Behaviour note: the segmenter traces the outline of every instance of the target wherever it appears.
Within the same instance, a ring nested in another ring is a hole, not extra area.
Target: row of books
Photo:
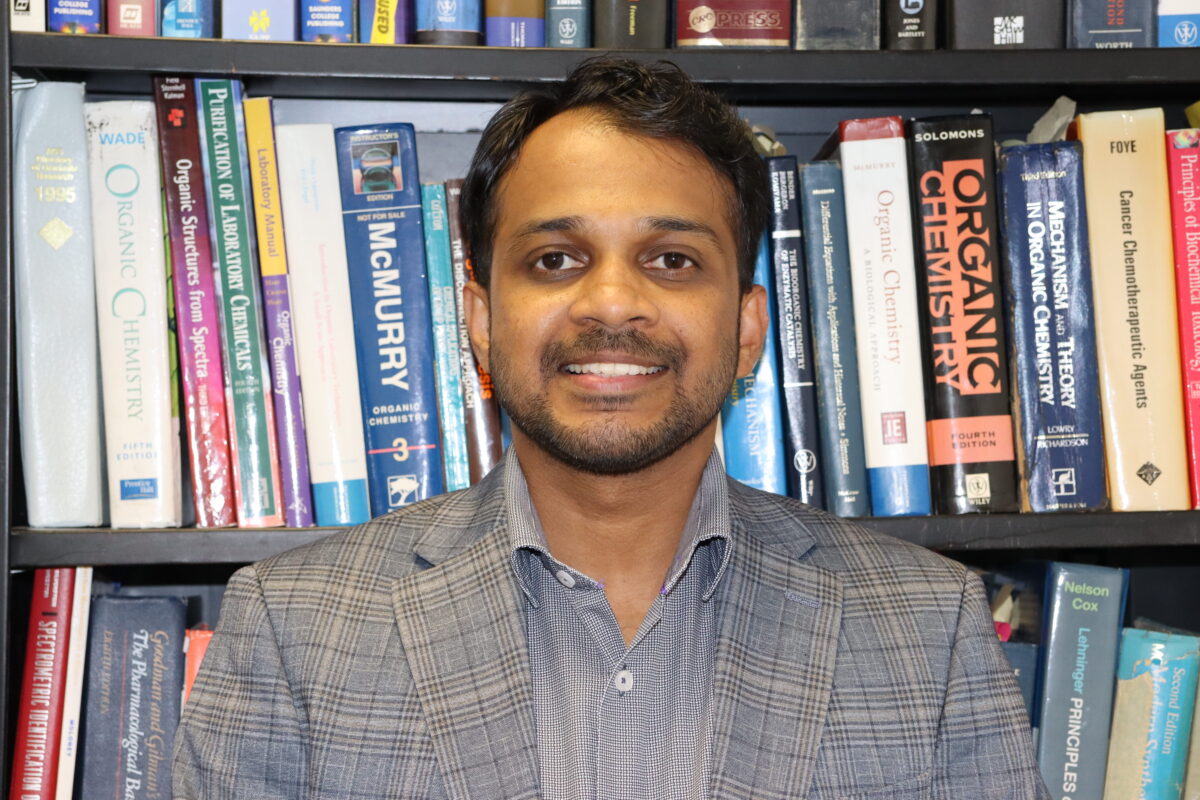
[[[9,0],[13,30],[122,35],[352,43],[469,45],[620,49],[657,49],[667,47],[727,47],[877,50],[1072,48],[1188,47],[1198,44],[1200,0],[946,0],[943,9],[939,0],[803,0],[462,0],[267,0],[257,3],[227,0],[109,0],[105,9],[103,0]]]
[[[820,154],[839,159],[798,166],[793,157],[770,158],[775,217],[760,253],[759,281],[773,291],[778,329],[755,373],[737,387],[726,405],[725,453],[730,474],[754,485],[825,506],[844,516],[1026,511],[1190,509],[1200,504],[1200,236],[1196,188],[1200,130],[1165,131],[1162,109],[1081,114],[1072,125],[1071,140],[1003,147],[996,161],[990,117],[976,114],[904,121],[896,117],[847,120]]]

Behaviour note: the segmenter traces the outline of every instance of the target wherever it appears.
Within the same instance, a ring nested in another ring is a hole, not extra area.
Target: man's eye
[[[652,267],[668,270],[677,270],[696,266],[694,261],[686,255],[676,252],[667,252],[656,257],[649,262]]]
[[[568,269],[578,265],[578,261],[562,251],[556,251],[543,254],[536,259],[535,264],[536,268],[547,271],[560,271],[564,269]]]

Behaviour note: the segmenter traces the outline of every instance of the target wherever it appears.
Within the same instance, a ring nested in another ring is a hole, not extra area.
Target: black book
[[[898,50],[932,50],[937,48],[938,10],[939,0],[882,0],[883,34],[883,49]]]
[[[1064,47],[1066,14],[1064,0],[947,0],[947,36],[949,49],[1060,49]]]
[[[668,46],[670,7],[668,0],[596,0],[593,9],[593,48],[614,50],[637,49],[661,49]]]

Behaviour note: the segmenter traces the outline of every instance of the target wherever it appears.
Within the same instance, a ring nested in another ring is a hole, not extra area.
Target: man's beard
[[[675,393],[662,418],[643,428],[633,428],[622,421],[620,408],[630,399],[620,395],[596,396],[594,403],[600,415],[611,408],[609,416],[573,429],[565,426],[556,418],[544,391],[537,387],[522,393],[520,380],[513,379],[505,350],[493,338],[490,356],[495,394],[514,425],[551,456],[576,469],[600,475],[617,475],[638,472],[663,460],[694,439],[717,416],[735,377],[738,354],[737,335],[727,342],[717,367],[689,391],[684,385],[688,364],[683,348],[656,342],[633,328],[615,332],[593,327],[568,344],[557,342],[547,346],[540,360],[541,387],[545,387],[565,363],[589,363],[593,354],[603,351],[622,353],[666,367],[675,373]]]

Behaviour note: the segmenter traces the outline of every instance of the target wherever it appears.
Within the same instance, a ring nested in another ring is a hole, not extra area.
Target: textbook
[[[705,47],[790,48],[792,41],[792,0],[755,0],[750,5],[744,0],[679,0],[674,6],[675,47]]]
[[[101,0],[45,0],[47,4],[47,31],[74,34],[90,34],[101,33],[103,29],[103,8]]]
[[[10,30],[14,32],[43,32],[47,30],[46,13],[46,0],[9,0],[8,9],[10,24]]]
[[[331,43],[347,43],[356,41],[355,17],[356,13],[355,0],[298,0],[299,40],[306,42]]]
[[[796,0],[794,46],[798,50],[880,50],[880,0],[845,0],[841,2],[826,2],[822,0]]]
[[[411,42],[413,37],[414,13],[413,0],[358,0],[358,12],[359,26],[358,41],[363,43],[382,44],[406,44]]]
[[[81,747],[82,703],[93,579],[93,567],[75,567],[73,583],[62,702],[62,720],[59,741],[57,777],[55,783],[55,800],[72,800],[78,758]]]
[[[932,50],[938,47],[938,2],[934,0],[881,0],[882,32],[882,50]],[[955,0],[947,0],[951,5]]]
[[[1189,472],[1190,508],[1200,508],[1200,190],[1200,128],[1167,131],[1166,142],[1169,172],[1177,302],[1178,306],[1185,418]]]
[[[484,37],[486,46],[515,47],[544,47],[546,38],[545,25],[545,9],[544,0],[484,0]]]
[[[546,0],[546,46],[558,48],[586,48],[591,46],[591,34],[592,0]]]
[[[215,0],[166,0],[162,6],[160,26],[162,36],[174,38],[214,38],[216,29]]]
[[[415,40],[417,44],[428,44],[454,46],[470,46],[483,44],[483,21],[481,0],[456,0],[448,3],[443,0],[415,0]]]
[[[615,50],[644,49],[660,49],[668,46],[670,5],[666,0],[593,0],[593,47],[597,49]]]
[[[1067,0],[1067,47],[1079,49],[1120,49],[1153,47],[1155,42],[1155,14],[1157,0]]]
[[[297,3],[285,0],[221,0],[221,38],[260,41],[298,41]]]

